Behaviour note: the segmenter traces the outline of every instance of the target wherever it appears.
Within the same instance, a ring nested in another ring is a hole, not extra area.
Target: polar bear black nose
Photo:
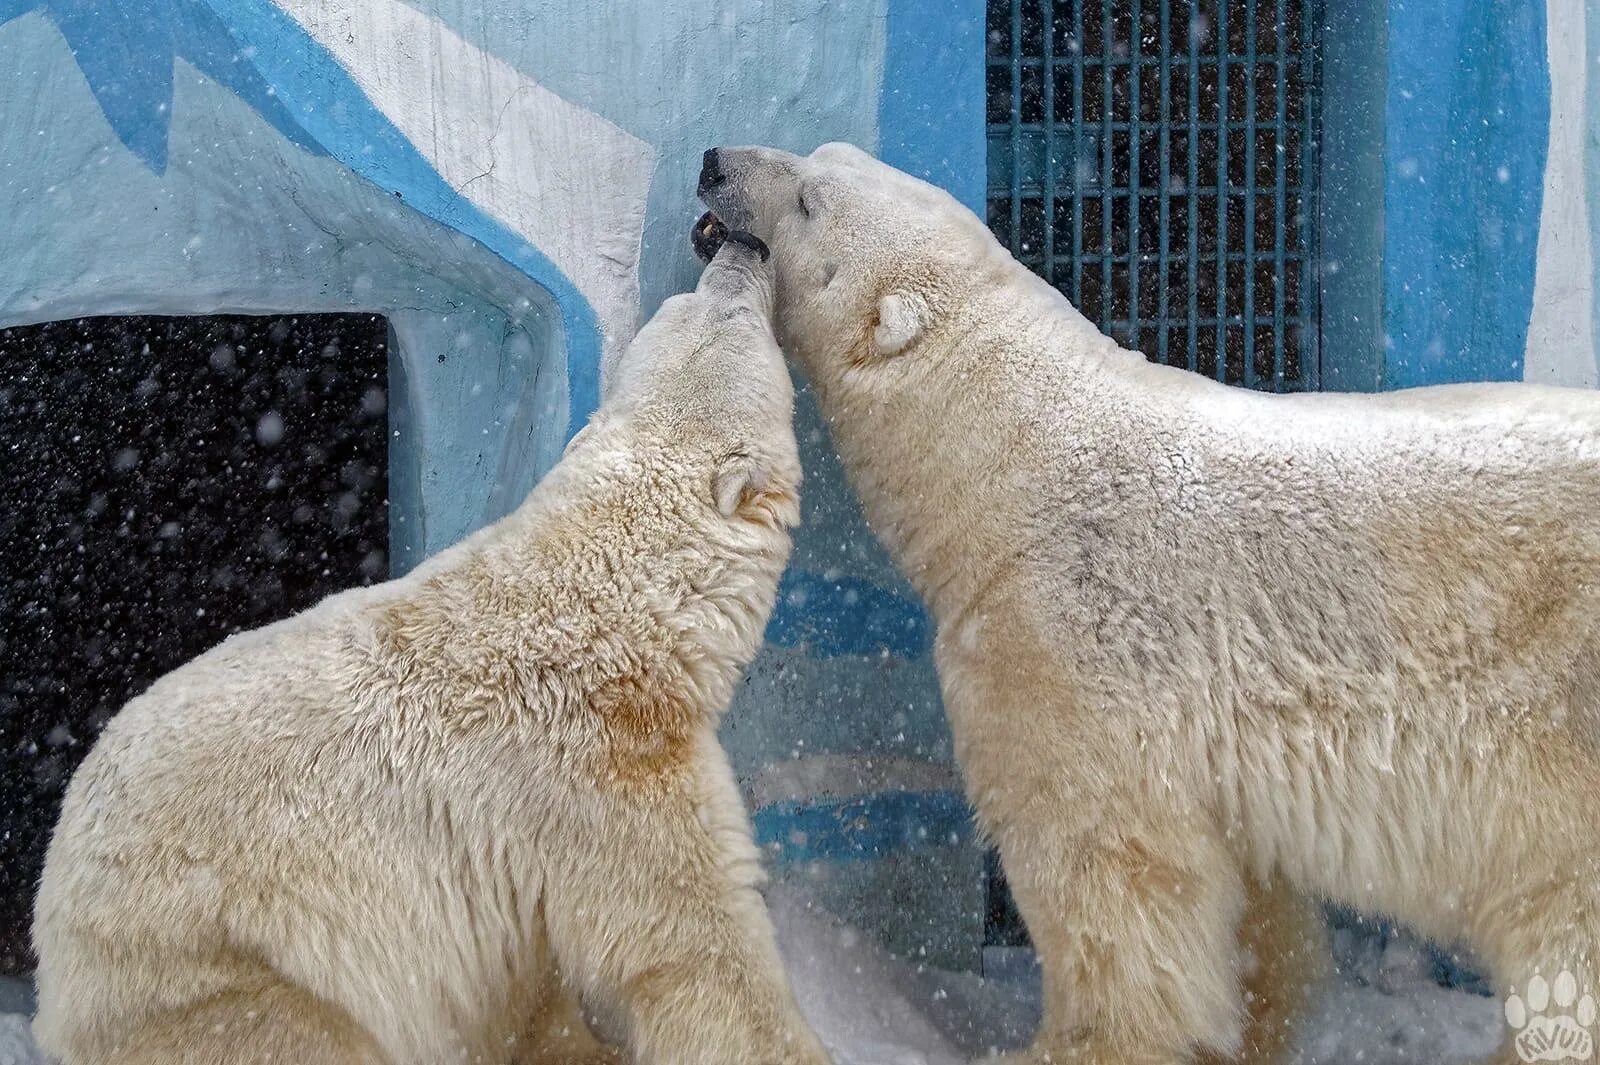
[[[726,181],[726,175],[722,168],[718,149],[713,147],[704,151],[702,168],[698,181],[697,194],[702,195]]]

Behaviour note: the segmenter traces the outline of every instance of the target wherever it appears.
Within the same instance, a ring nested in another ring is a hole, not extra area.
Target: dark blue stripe
[[[292,142],[312,152],[319,151],[251,64],[241,61],[240,45],[213,11],[195,0],[126,0],[110,4],[94,0],[15,0],[0,4],[0,25],[37,7],[51,19],[67,43],[106,120],[125,147],[159,175],[166,170],[173,98],[174,58],[181,57],[237,95]]]
[[[828,577],[803,570],[786,570],[780,585],[778,603],[766,632],[767,641],[785,647],[803,646],[813,657],[828,658],[844,655],[874,655],[886,653],[903,658],[919,658],[932,648],[933,622],[917,603],[859,578],[847,576]]]

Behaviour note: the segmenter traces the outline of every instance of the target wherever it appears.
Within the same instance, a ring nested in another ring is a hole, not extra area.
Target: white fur
[[[739,673],[757,649],[789,548],[798,484],[789,381],[770,329],[771,267],[731,244],[691,294],[671,299],[626,352],[601,412],[520,510],[395,582],[335,596],[293,619],[234,638],[159,681],[112,720],[74,779],[47,860],[36,913],[41,1043],[67,1065],[252,1065],[595,1062],[619,1060],[586,1028],[576,998],[617,1024],[635,1060],[654,1063],[826,1062],[791,998],[759,893],[759,857],[715,728]],[[725,516],[712,485],[731,464],[740,489]]]
[[[1278,876],[1298,891],[1393,915],[1439,940],[1470,945],[1504,991],[1565,968],[1600,989],[1600,396],[1514,384],[1433,388],[1378,396],[1253,394],[1149,362],[1100,335],[1062,296],[1009,257],[978,219],[943,193],[846,146],[829,145],[806,159],[766,149],[723,150],[724,183],[707,200],[724,219],[770,240],[778,266],[780,339],[808,373],[872,525],[936,615],[938,667],[968,791],[996,842],[1046,969],[1046,1021],[1030,1060],[1176,1062],[1200,1050],[1235,1053],[1242,1041],[1240,928],[1252,886]],[[874,341],[884,292],[912,292],[930,312],[922,333],[890,359]],[[803,182],[809,214],[791,206]]]

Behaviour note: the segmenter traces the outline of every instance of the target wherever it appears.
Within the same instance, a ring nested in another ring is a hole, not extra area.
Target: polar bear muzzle
[[[729,230],[713,211],[706,211],[698,220],[691,231],[691,244],[695,254],[704,263],[710,263],[728,236]]]
[[[731,242],[756,252],[763,263],[770,259],[770,249],[766,243],[748,231],[739,229],[730,230],[714,212],[706,211],[697,222],[691,233],[691,242],[696,255],[706,264],[710,264],[726,242]]]

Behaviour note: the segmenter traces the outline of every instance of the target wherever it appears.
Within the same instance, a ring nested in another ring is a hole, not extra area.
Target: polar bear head
[[[946,311],[973,290],[973,273],[1011,262],[980,220],[946,192],[884,164],[851,145],[834,142],[803,156],[765,147],[719,147],[706,151],[698,191],[710,211],[702,226],[719,224],[748,230],[772,244],[780,297],[777,322],[784,347],[818,384],[874,361],[904,357],[938,327]]]
[[[745,232],[735,232],[723,238],[694,291],[669,298],[606,371],[601,408],[591,426],[624,426],[635,437],[645,433],[691,462],[706,461],[712,466],[711,491],[723,515],[789,527],[796,522],[800,467],[793,429],[793,388],[773,330],[774,268],[767,245]],[[571,452],[587,434],[587,430],[568,445]]]

